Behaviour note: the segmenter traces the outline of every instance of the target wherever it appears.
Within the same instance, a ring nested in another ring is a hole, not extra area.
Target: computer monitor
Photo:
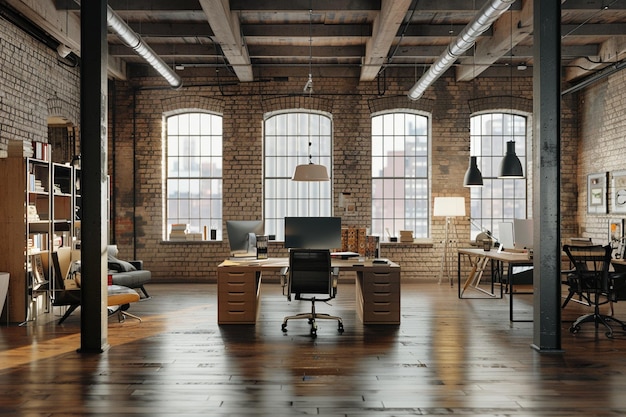
[[[284,244],[285,248],[316,249],[337,249],[342,247],[341,240],[341,217],[285,217],[285,239]]]
[[[514,219],[513,226],[514,224],[514,233],[515,249],[532,249],[534,241],[533,224],[533,219]]]
[[[264,235],[264,224],[263,220],[228,220],[226,223],[228,239],[229,240],[231,256],[256,256],[256,235]]]
[[[502,250],[509,249],[514,249],[514,228],[512,222],[502,222],[498,224],[498,233],[497,235],[498,241]]]

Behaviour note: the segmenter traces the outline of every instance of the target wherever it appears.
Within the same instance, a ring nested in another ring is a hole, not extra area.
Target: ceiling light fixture
[[[477,165],[477,156],[470,156],[468,168],[465,174],[464,179],[463,185],[466,187],[483,187],[483,179],[482,174]]]
[[[515,152],[515,140],[509,140],[506,145],[506,153],[500,164],[499,178],[515,179],[516,178],[524,178],[522,166],[520,161]],[[510,125],[511,136],[515,135],[514,134],[513,93],[513,39],[512,41],[513,33],[513,22],[512,11],[511,14],[511,19],[510,58],[509,68],[510,70],[510,96],[511,100],[509,112],[510,112],[511,126]]]
[[[311,114],[309,109],[307,116],[308,139],[309,163],[297,165],[292,178],[293,181],[328,181],[330,180],[327,169],[324,165],[315,164],[312,162],[311,147]],[[309,72],[308,79],[304,87],[303,91],[309,94],[310,99],[313,91],[312,68],[312,15],[313,11],[311,6],[309,13]]]
[[[468,168],[465,174],[463,184],[466,187],[483,187],[483,179],[482,174],[478,167],[477,162],[477,156],[471,156],[473,145],[472,147],[471,127],[470,129],[470,156]],[[476,48],[474,44],[474,52],[472,57],[473,69],[472,88],[473,86],[473,96],[476,97],[476,77],[475,64]],[[481,148],[477,146],[477,148]]]

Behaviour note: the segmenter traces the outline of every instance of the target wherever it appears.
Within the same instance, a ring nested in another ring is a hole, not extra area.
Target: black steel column
[[[107,313],[106,309],[107,291],[106,275],[107,271],[106,255],[107,233],[106,223],[107,167],[107,63],[108,56],[106,15],[107,11],[107,0],[92,0],[81,2],[81,148],[82,178],[81,261],[81,352],[90,353],[98,353],[108,348],[107,333]]]
[[[560,33],[561,7],[559,1],[533,0],[534,28],[533,111],[534,124],[533,135],[533,162],[535,168],[533,182],[534,255],[534,320],[533,347],[541,352],[561,352],[561,320],[560,297],[561,289],[560,276],[561,258],[560,235],[560,111],[561,107],[560,74]]]

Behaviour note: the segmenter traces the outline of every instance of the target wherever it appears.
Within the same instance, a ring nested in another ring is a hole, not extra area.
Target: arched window
[[[411,230],[416,238],[429,236],[429,142],[429,118],[416,113],[396,111],[372,116],[372,223],[371,234],[385,236],[389,235],[398,236],[400,230]]]
[[[266,114],[264,124],[264,202],[265,234],[275,235],[277,240],[284,240],[284,218],[290,216],[332,216],[332,121],[330,114],[303,110],[286,111]],[[309,156],[313,163],[326,166],[331,177],[331,181],[317,182],[293,182],[291,178],[297,165],[309,163]]]
[[[527,184],[526,177],[521,179],[498,178],[500,164],[506,150],[507,141],[515,141],[515,150],[524,170],[524,174],[527,175],[526,168],[527,152],[526,148],[527,134],[527,117],[520,115],[500,112],[477,114],[471,117],[470,125],[471,145],[471,155],[477,156],[478,166],[482,173],[484,186],[471,188],[470,214],[473,224],[471,230],[471,239],[475,239],[481,227],[492,232],[497,236],[498,224],[502,222],[512,222],[516,218],[526,219],[527,215]]]
[[[173,115],[166,118],[166,198],[167,240],[186,240],[202,238],[209,239],[205,234],[206,230],[215,229],[217,241],[222,239],[222,173],[223,169],[222,148],[222,117],[214,114],[196,112]],[[179,233],[184,224],[190,235]]]

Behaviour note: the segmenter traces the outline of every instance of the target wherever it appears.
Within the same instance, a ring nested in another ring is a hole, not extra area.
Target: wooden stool
[[[120,322],[124,321],[126,316],[134,318],[141,322],[141,318],[126,311],[132,303],[139,301],[140,297],[136,291],[127,287],[116,285],[110,285],[108,288],[107,307],[109,308],[109,315],[118,314],[118,319]]]

